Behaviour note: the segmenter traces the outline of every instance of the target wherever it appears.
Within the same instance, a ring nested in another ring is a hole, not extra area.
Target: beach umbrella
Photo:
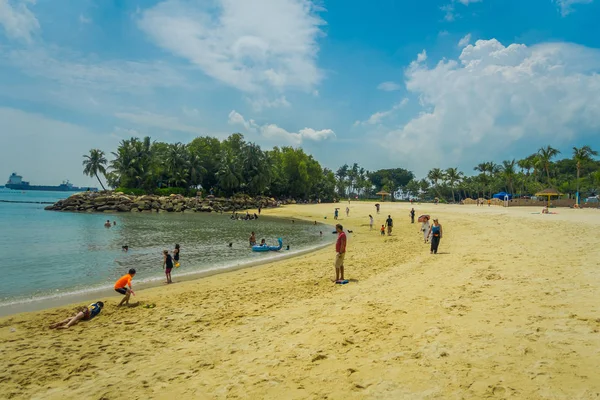
[[[376,195],[381,195],[382,197],[382,201],[384,201],[384,196],[389,195],[390,195],[390,193],[383,191],[379,191],[381,192],[377,192]]]
[[[428,215],[422,215],[418,217],[418,222],[425,222],[425,221],[430,219],[430,216]]]
[[[550,198],[553,196],[560,196],[561,194],[556,189],[550,188],[548,188],[544,190],[535,194],[536,197],[547,197],[548,199],[548,208],[550,205]]]

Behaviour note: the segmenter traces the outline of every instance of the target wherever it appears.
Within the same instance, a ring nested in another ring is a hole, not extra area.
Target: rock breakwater
[[[58,201],[52,205],[45,207],[46,210],[76,212],[105,212],[109,213],[120,212],[229,212],[244,210],[271,207],[276,207],[282,204],[296,203],[294,200],[278,201],[272,198],[260,196],[253,198],[245,195],[228,198],[220,198],[209,196],[205,198],[195,197],[184,197],[180,195],[162,196],[150,195],[136,196],[115,192],[103,192],[97,193],[85,192],[75,194],[66,199]]]

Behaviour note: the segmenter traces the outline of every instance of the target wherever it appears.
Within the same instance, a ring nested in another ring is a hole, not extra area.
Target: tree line
[[[600,190],[600,162],[594,158],[599,154],[589,146],[573,147],[569,158],[557,159],[561,152],[549,146],[545,146],[529,156],[519,160],[504,160],[500,165],[490,161],[480,163],[473,168],[477,175],[469,176],[455,168],[449,168],[445,170],[434,168],[429,171],[426,178],[419,181],[410,181],[405,190],[409,196],[418,196],[423,193],[450,201],[458,201],[464,198],[491,198],[493,194],[502,191],[518,196],[529,196],[547,188],[553,188],[574,199],[576,193],[580,193],[580,198],[597,195]]]
[[[490,162],[479,163],[474,169],[479,175],[469,176],[455,168],[442,169],[434,167],[423,179],[417,179],[411,171],[401,168],[368,171],[357,163],[341,166],[335,171],[322,167],[319,162],[300,148],[286,147],[275,147],[271,150],[263,150],[256,144],[245,140],[242,134],[236,133],[223,140],[212,137],[197,137],[188,144],[151,141],[150,137],[122,140],[109,163],[103,150],[93,149],[83,157],[84,174],[97,178],[104,190],[100,175],[104,176],[108,186],[125,192],[170,194],[175,193],[194,195],[199,190],[225,196],[243,193],[251,196],[264,195],[280,198],[329,201],[348,198],[374,198],[379,190],[390,192],[393,200],[398,193],[405,198],[431,199],[435,197],[451,202],[466,198],[489,197],[497,191],[504,190],[510,193],[531,194],[548,186],[555,187],[563,193],[574,193],[578,190],[587,195],[596,194],[600,185],[600,163],[593,159],[598,153],[587,146],[575,148],[571,158],[554,161],[560,152],[548,146],[522,160],[503,161],[500,165]]]

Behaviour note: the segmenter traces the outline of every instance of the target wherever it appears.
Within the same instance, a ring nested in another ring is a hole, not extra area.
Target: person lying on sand
[[[90,320],[97,315],[98,315],[104,306],[103,301],[99,301],[91,304],[89,306],[80,308],[76,314],[50,326],[50,329],[67,329],[76,324],[81,320]]]

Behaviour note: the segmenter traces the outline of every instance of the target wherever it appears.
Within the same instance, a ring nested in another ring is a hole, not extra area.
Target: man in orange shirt
[[[129,299],[131,294],[134,293],[132,289],[131,282],[137,271],[133,268],[129,270],[129,273],[123,276],[117,280],[114,286],[115,291],[126,296],[121,300],[118,306],[120,306],[124,303],[129,305]]]

